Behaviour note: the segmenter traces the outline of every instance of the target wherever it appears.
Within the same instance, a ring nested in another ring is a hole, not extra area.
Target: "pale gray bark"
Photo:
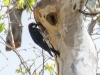
[[[100,73],[95,74],[98,75],[100,75]]]
[[[9,19],[10,23],[8,24],[11,24],[11,28],[14,39],[15,47],[17,48],[21,46],[21,43],[22,31],[21,19],[22,11],[24,10],[20,9],[19,10],[14,7],[15,8],[10,9],[8,13],[9,13]],[[8,32],[6,40],[7,44],[10,44],[8,45],[13,46],[12,43],[11,36],[11,32],[9,28],[8,31]],[[6,50],[8,51],[12,49],[6,46]]]
[[[82,9],[82,8],[85,4],[87,0],[41,0],[35,4],[34,13],[35,19],[37,23],[39,22],[45,27],[49,37],[48,38],[50,42],[56,50],[60,52],[60,57],[58,57],[56,58],[58,66],[58,75],[96,75],[97,65],[98,59],[97,54],[97,50],[96,50],[92,40],[89,35],[85,27],[84,26],[83,15],[77,10]]]

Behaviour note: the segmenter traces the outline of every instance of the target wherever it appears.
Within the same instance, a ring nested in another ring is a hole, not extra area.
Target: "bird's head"
[[[37,24],[33,22],[34,23],[30,23],[28,26],[29,30],[31,28],[36,28],[38,24]]]

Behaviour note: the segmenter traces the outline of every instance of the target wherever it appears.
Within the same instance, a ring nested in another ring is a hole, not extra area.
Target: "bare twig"
[[[99,51],[96,53],[100,53],[100,48]]]
[[[44,57],[43,48],[42,51],[43,63],[42,74],[43,75],[44,75],[44,59],[45,61]]]
[[[30,8],[32,12],[34,10],[32,9],[30,4],[28,0],[24,0],[27,2],[25,3],[28,3],[29,8],[30,6]]]
[[[2,53],[4,57],[8,60],[8,59],[0,49],[0,53]]]
[[[42,64],[37,68],[36,68],[32,74],[33,75],[35,75],[33,74],[37,71],[36,70],[40,68],[43,64]],[[48,59],[44,61],[44,63],[48,60],[52,58],[53,57],[49,57]]]
[[[100,37],[93,39],[94,40],[100,39]]]
[[[16,1],[15,5],[10,9],[7,7],[8,8],[6,12],[3,16],[6,16],[4,15],[8,14],[14,10],[17,5],[18,1]]]
[[[91,35],[100,35],[100,34],[95,33],[91,33]]]
[[[18,50],[19,52],[25,50],[23,51],[27,51],[29,49],[33,49],[33,47],[29,47],[31,48],[28,48],[24,49],[26,48]]]
[[[15,16],[15,12],[14,10],[14,15],[17,21],[19,26],[23,26],[22,25],[19,21],[16,15]]]
[[[90,33],[90,36],[93,31],[94,26],[96,25],[96,21],[100,16],[99,14],[97,15],[92,19],[88,29],[89,35]]]
[[[42,52],[41,52],[39,48],[38,50],[38,48],[34,46],[33,48],[37,49],[41,54],[42,56]],[[44,53],[45,56],[50,57],[48,55]],[[29,44],[33,46],[31,43]]]
[[[92,30],[96,30],[100,29],[100,28],[96,28]]]
[[[35,65],[35,61],[33,59],[34,62],[30,65],[29,70],[30,71],[32,66],[34,65],[35,69],[36,69]]]
[[[0,40],[0,44],[1,43],[6,46],[12,49],[12,47],[8,44],[6,43],[4,39],[0,36],[0,37],[3,41],[2,43]],[[3,42],[4,42],[4,43],[3,44]]]
[[[100,31],[100,30],[99,29],[96,33],[97,35]]]
[[[18,65],[20,66],[21,72],[23,75],[24,75],[22,66],[21,65],[23,64]]]
[[[1,71],[9,65],[7,65],[5,66],[1,69],[0,70]]]
[[[80,9],[79,8],[79,12],[85,15],[89,15],[96,16],[98,14],[100,14],[100,12],[91,13],[89,12],[83,11]]]
[[[97,21],[92,19],[90,24],[88,28],[88,31],[90,35],[91,35],[91,34],[93,31],[93,29],[96,23],[96,22]]]
[[[11,37],[12,42],[11,42],[13,46],[13,49],[12,49],[16,54],[19,58],[21,62],[21,64],[23,64],[23,66],[24,66],[26,70],[28,70],[29,75],[31,75],[28,69],[28,66],[24,63],[23,63],[24,61],[24,60],[16,49],[15,47],[14,40],[12,32],[11,26],[10,22],[11,24],[10,20],[10,16],[8,14],[9,19],[8,17],[9,21],[9,26]],[[9,7],[8,8],[9,10]]]

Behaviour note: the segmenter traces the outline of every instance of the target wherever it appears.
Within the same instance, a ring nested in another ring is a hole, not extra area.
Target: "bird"
[[[53,57],[53,56],[51,52],[51,51],[59,56],[60,56],[60,53],[53,48],[50,48],[44,40],[43,35],[42,37],[41,31],[38,27],[37,29],[38,24],[34,23],[30,23],[28,26],[29,32],[33,41],[39,46],[46,51]]]

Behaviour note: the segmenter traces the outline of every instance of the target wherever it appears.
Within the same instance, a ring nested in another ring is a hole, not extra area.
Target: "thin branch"
[[[44,75],[44,59],[45,61],[44,57],[43,48],[42,51],[43,63],[42,74],[43,75]]]
[[[97,35],[100,31],[100,30],[99,29],[96,33]]]
[[[87,4],[86,3],[86,7],[92,14],[94,12],[93,8],[92,8]]]
[[[0,72],[5,68],[9,65],[4,66],[1,70],[0,68]]]
[[[99,69],[100,69],[100,67],[96,67]]]
[[[100,37],[93,39],[94,40],[100,39]]]
[[[100,48],[99,51],[96,53],[100,53]]]
[[[28,3],[29,8],[30,6],[31,11],[33,11],[33,9],[32,9],[30,4],[29,1],[30,0],[25,0],[26,2],[27,3]]]
[[[0,53],[2,53],[4,57],[8,60],[8,59],[0,49]]]
[[[90,24],[88,28],[88,31],[90,35],[91,35],[91,34],[93,31],[93,29],[96,24],[96,20],[98,20],[100,16],[100,14],[97,15],[92,19]]]
[[[1,36],[0,37],[3,40],[3,42],[0,42],[1,43],[4,45],[12,49],[13,47],[10,46],[9,44],[6,43],[5,40]],[[4,42],[4,43],[3,43]]]
[[[34,64],[34,66],[36,69],[35,65],[35,61],[33,59],[34,62],[30,65],[29,72]]]
[[[21,65],[23,64],[18,65],[20,66],[21,72],[23,75],[24,75],[22,66]]]
[[[34,46],[33,48],[37,49],[41,54],[42,56],[42,52],[41,52],[39,48],[38,50],[38,48]],[[44,53],[45,56],[50,57],[48,55]],[[29,44],[33,46],[31,43]]]
[[[100,35],[100,34],[94,33],[90,34],[93,35]]]
[[[8,8],[6,12],[3,16],[6,16],[4,15],[8,14],[14,10],[17,5],[17,2],[19,1],[16,1],[15,5],[10,9],[7,7]]]
[[[14,15],[17,21],[19,26],[23,26],[22,25],[19,21],[15,13],[15,12],[14,10]]]
[[[100,28],[96,28],[92,30],[96,30],[100,29]]]
[[[88,31],[90,35],[91,35],[91,34],[93,31],[93,29],[96,23],[96,22],[97,21],[92,19],[90,24],[88,28]]]
[[[29,75],[31,75],[28,69],[28,66],[24,63],[23,63],[24,61],[24,60],[16,49],[15,47],[14,40],[12,32],[11,26],[10,22],[11,24],[10,20],[10,16],[8,14],[9,19],[8,17],[9,21],[8,19],[9,23],[9,28],[11,36],[11,38],[12,42],[11,42],[13,46],[13,49],[12,49],[16,54],[19,58],[21,62],[21,64],[23,64],[23,66],[24,66],[26,70],[28,70]],[[9,9],[9,8],[8,7],[8,9]]]
[[[100,14],[100,12],[91,13],[89,12],[83,11],[80,9],[79,8],[79,12],[85,15],[89,15],[96,16],[98,14]]]
[[[37,68],[36,68],[32,74],[33,75],[35,75],[33,74],[37,71],[36,70],[40,68],[43,64],[42,64]],[[48,60],[52,58],[53,57],[49,57],[48,59],[44,61],[44,63]]]

